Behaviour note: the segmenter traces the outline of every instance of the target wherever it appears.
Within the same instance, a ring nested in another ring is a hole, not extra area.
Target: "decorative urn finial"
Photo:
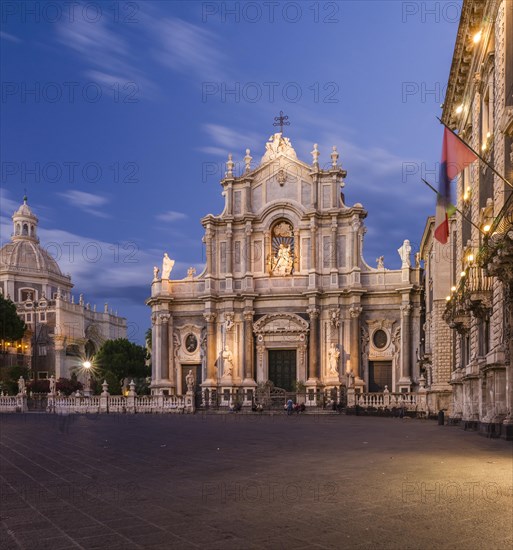
[[[246,149],[246,155],[244,158],[246,174],[248,172],[250,172],[251,168],[251,164],[252,158],[250,154],[250,148]]]
[[[339,154],[337,151],[337,147],[335,146],[333,146],[331,156],[332,162],[332,166],[333,168],[337,168],[338,164]]]

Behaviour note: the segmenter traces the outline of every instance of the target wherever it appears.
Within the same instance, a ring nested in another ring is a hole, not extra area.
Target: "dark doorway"
[[[390,391],[392,387],[392,361],[375,361],[373,362],[369,362],[369,392],[380,392],[384,391],[386,385]]]
[[[282,388],[288,391],[295,391],[296,375],[296,350],[269,350],[268,354],[269,362],[269,380],[272,381],[275,387]]]

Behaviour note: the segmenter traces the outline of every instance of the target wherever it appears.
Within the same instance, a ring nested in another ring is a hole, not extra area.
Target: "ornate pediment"
[[[253,325],[254,332],[258,334],[299,333],[307,333],[309,329],[309,323],[297,315],[292,313],[277,313],[275,314],[268,314],[257,320]]]
[[[280,133],[276,133],[271,136],[266,144],[266,151],[261,160],[262,164],[275,159],[279,157],[277,156],[283,155],[293,159],[297,159],[296,153],[291,144],[290,139],[285,137]]]

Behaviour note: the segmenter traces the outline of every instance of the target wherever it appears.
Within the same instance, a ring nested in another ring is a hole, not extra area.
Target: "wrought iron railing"
[[[456,290],[452,293],[447,302],[443,317],[450,327],[459,331],[469,330],[470,316],[473,315],[480,318],[487,315],[490,305],[491,294],[493,289],[493,278],[487,275],[486,271],[478,265],[470,265],[465,271]]]
[[[481,248],[477,257],[478,264],[485,269],[488,275],[497,276],[502,279],[510,279],[513,267],[513,191],[509,195],[486,235]]]

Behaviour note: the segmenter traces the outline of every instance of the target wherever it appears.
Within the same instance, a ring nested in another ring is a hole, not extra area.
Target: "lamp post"
[[[91,369],[92,365],[90,361],[84,361],[83,364],[86,374],[86,379],[84,391],[84,396],[89,397],[90,397],[91,393]]]
[[[31,314],[32,320],[33,332],[31,340],[32,348],[30,367],[34,381],[38,379],[38,362],[40,337],[45,323],[37,321],[37,316],[41,313],[46,313],[47,302],[45,301],[43,293],[43,299],[38,302],[32,299],[31,293],[24,305],[25,310]]]

